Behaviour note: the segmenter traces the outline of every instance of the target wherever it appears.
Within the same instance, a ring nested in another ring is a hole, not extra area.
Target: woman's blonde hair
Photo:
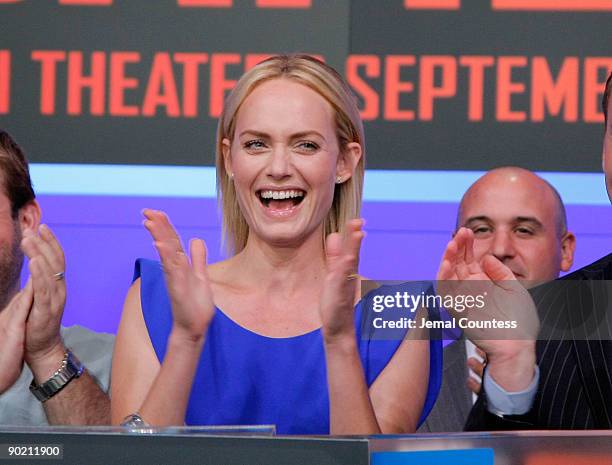
[[[218,199],[222,215],[223,231],[223,240],[229,253],[238,253],[245,247],[249,232],[249,227],[240,209],[234,185],[225,168],[223,153],[223,139],[233,140],[237,115],[242,104],[255,88],[266,81],[283,78],[302,84],[313,90],[323,97],[334,108],[337,138],[342,152],[350,142],[360,143],[362,150],[362,155],[352,177],[340,184],[336,184],[332,206],[324,222],[324,232],[325,236],[333,232],[341,231],[349,220],[360,216],[365,165],[365,150],[363,126],[353,94],[343,79],[335,70],[318,59],[305,55],[278,55],[263,61],[243,75],[227,98],[218,124],[216,138],[216,166]]]

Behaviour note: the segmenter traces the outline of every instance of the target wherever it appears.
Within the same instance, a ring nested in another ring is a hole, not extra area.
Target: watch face
[[[125,419],[127,420],[123,422],[122,425],[129,426],[148,426],[144,420],[138,415],[136,414],[132,414]]]
[[[131,429],[131,431],[142,433],[150,434],[155,432],[147,422],[137,413],[133,413],[125,418],[121,424],[121,426],[127,427]]]
[[[84,370],[84,366],[74,354],[70,350],[67,353],[67,362],[66,367],[73,372],[72,376],[76,377],[80,377]]]

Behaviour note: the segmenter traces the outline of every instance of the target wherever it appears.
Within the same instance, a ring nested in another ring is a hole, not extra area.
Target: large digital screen
[[[395,170],[482,170],[510,164],[543,171],[599,172],[603,115],[599,106],[606,75],[612,68],[609,27],[612,16],[611,1],[431,0],[332,0],[155,0],[55,0],[46,2],[3,0],[0,4],[0,124],[24,141],[33,162],[60,163],[172,165],[214,165],[214,133],[225,95],[244,71],[272,53],[304,52],[322,57],[345,76],[358,99],[367,132],[368,168]]]

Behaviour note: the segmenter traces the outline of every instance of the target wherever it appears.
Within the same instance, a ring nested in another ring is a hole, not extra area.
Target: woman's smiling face
[[[337,138],[334,111],[329,103],[318,93],[306,86],[287,79],[273,79],[260,85],[245,99],[238,112],[233,140],[223,139],[225,168],[233,179],[240,207],[252,234],[273,245],[282,246],[298,245],[320,228],[332,204],[337,175],[346,177],[345,161]]]

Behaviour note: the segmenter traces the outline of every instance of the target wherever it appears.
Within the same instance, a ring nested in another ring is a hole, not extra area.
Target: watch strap
[[[81,376],[84,370],[84,366],[69,349],[65,354],[60,367],[49,379],[40,385],[37,385],[34,378],[30,386],[30,390],[35,397],[41,402],[45,402],[59,392],[72,380]]]

